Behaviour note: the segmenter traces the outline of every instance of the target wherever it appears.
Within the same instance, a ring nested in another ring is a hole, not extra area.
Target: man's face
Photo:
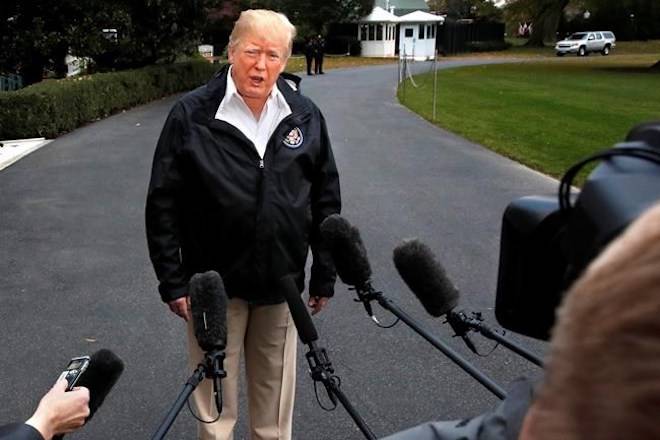
[[[239,93],[245,98],[266,100],[270,93],[279,75],[284,69],[286,65],[287,45],[286,39],[273,40],[250,36],[241,39],[234,48],[229,51],[229,61],[233,66],[233,78]]]

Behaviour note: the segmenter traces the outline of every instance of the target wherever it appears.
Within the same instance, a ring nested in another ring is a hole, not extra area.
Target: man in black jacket
[[[228,331],[225,366],[227,378],[223,380],[223,410],[219,422],[199,425],[199,439],[231,439],[237,415],[238,374],[240,353],[245,352],[251,439],[290,439],[295,385],[296,332],[283,297],[277,293],[276,282],[286,274],[294,274],[300,292],[304,287],[304,269],[310,246],[313,254],[308,303],[313,313],[319,312],[333,294],[336,273],[329,253],[322,243],[319,225],[329,215],[340,211],[339,181],[324,119],[317,107],[298,91],[298,78],[283,74],[296,30],[286,17],[268,10],[243,11],[230,37],[228,54],[231,67],[225,67],[206,85],[184,96],[175,104],[163,128],[155,153],[146,209],[146,223],[150,255],[160,284],[159,293],[172,311],[188,321],[191,368],[204,356],[195,340],[189,318],[188,281],[193,274],[213,269],[221,274],[229,299],[227,315]],[[210,380],[202,382],[193,397],[198,412],[205,420],[215,418]]]

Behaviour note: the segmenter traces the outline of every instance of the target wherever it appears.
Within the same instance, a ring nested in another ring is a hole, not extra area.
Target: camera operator
[[[507,397],[495,411],[468,420],[447,422],[431,422],[390,436],[385,440],[441,440],[458,438],[484,440],[563,440],[624,438],[639,440],[660,438],[660,424],[656,423],[660,410],[660,259],[660,203],[639,216],[619,238],[612,242],[588,268],[570,290],[559,310],[550,346],[545,377],[533,399],[530,383],[522,379],[515,382]]]
[[[17,423],[0,426],[0,440],[50,440],[54,435],[68,433],[81,427],[90,413],[89,404],[89,390],[84,387],[77,387],[70,391],[66,391],[67,379],[60,379],[55,384],[42,398],[34,414],[24,423]]]

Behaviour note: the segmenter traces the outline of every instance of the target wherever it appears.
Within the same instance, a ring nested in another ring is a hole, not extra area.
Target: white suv
[[[594,31],[592,32],[580,32],[572,34],[567,39],[557,42],[555,48],[557,56],[562,56],[568,53],[575,53],[579,56],[585,56],[592,52],[601,52],[603,56],[609,55],[611,49],[615,47],[616,38],[612,32],[608,31]]]

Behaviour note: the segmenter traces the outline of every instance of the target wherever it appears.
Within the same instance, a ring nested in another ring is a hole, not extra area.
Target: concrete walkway
[[[0,384],[6,404],[0,407],[0,422],[26,419],[70,357],[108,347],[125,360],[126,372],[91,424],[75,436],[79,439],[149,439],[190,374],[185,367],[185,339],[183,325],[159,300],[144,237],[143,207],[154,145],[165,118],[176,98],[168,98],[75,130],[0,172],[0,272],[1,286],[0,330],[3,334]],[[391,251],[403,238],[417,236],[433,248],[462,292],[462,305],[489,314],[494,302],[501,215],[508,202],[521,195],[555,192],[556,182],[429,124],[397,103],[394,97],[397,68],[393,65],[332,71],[321,77],[304,77],[303,91],[315,100],[326,116],[342,180],[345,216],[361,229],[372,263],[375,286],[502,383],[535,370],[500,349],[488,358],[474,358],[438,321],[430,320],[399,278],[391,262]],[[340,283],[329,309],[315,319],[323,345],[328,348],[343,390],[379,437],[431,418],[460,418],[483,411],[497,402],[488,392],[402,324],[388,330],[376,328]],[[342,408],[328,414],[317,406],[301,346],[294,437],[302,440],[349,439],[362,437]],[[194,439],[194,422],[184,409],[168,439]],[[237,439],[245,438],[245,416],[237,428]],[[376,307],[383,322],[391,322],[387,313]],[[492,345],[478,339],[484,352]]]

